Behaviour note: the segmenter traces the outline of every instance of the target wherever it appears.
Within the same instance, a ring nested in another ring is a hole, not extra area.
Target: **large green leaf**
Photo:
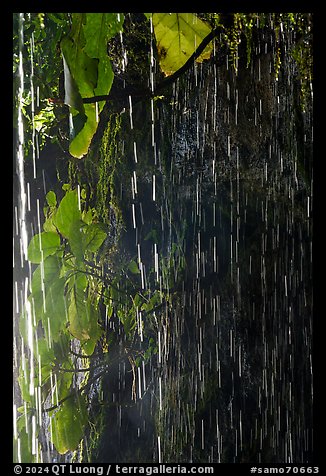
[[[167,76],[172,74],[182,67],[189,58],[195,51],[202,41],[211,31],[211,27],[193,13],[153,13],[152,18],[157,47],[161,69]],[[213,47],[211,43],[204,49],[202,54],[195,60],[200,63],[205,59],[209,58]]]
[[[29,297],[29,300],[33,306],[34,311],[36,318],[36,323],[43,317],[44,307],[44,301],[46,298],[46,292],[49,288],[59,277],[61,266],[61,259],[54,255],[50,255],[36,269],[33,274],[31,282],[31,293]]]
[[[39,234],[33,236],[29,244],[28,249],[28,259],[30,262],[39,264],[47,257],[51,255],[55,254],[60,246],[60,238],[58,234],[54,232],[43,232]]]
[[[64,197],[61,201],[56,214],[54,218],[54,223],[57,228],[62,235],[66,238],[70,239],[74,234],[75,230],[76,222],[81,222],[81,212],[78,206],[78,196],[76,190],[71,190],[73,191],[68,191]]]
[[[52,418],[52,428],[51,435],[53,443],[59,453],[64,454],[68,451],[75,451],[77,448],[84,434],[84,428],[88,421],[86,403],[84,398],[80,396],[72,397],[63,402],[59,410],[55,412]]]
[[[139,268],[137,264],[134,260],[131,260],[128,265],[128,267],[129,271],[130,271],[134,274],[140,274],[140,272]]]

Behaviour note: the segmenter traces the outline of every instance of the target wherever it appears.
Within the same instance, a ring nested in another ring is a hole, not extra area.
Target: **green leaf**
[[[46,194],[46,198],[45,196],[47,202],[50,207],[55,207],[57,204],[57,200],[56,195],[54,191],[50,191]]]
[[[86,20],[85,14],[75,13],[72,16],[72,26],[70,34],[61,40],[61,49],[69,68],[69,70],[77,85],[81,97],[90,97],[94,95],[94,90],[97,84],[97,72],[98,60],[89,57],[84,50],[86,42],[84,32],[84,24]]]
[[[68,355],[69,355],[70,348],[71,336],[67,333],[69,332],[61,332],[57,339],[53,344],[53,349],[54,355],[58,362],[62,362],[66,360],[67,356]]]
[[[152,311],[160,302],[161,304],[161,297],[159,291],[155,292],[148,302],[143,304],[142,306],[142,310],[146,310],[144,311],[149,312]]]
[[[37,342],[38,355],[40,356],[41,365],[42,383],[43,384],[49,377],[55,358],[53,347],[49,347],[47,339],[43,338],[39,338]]]
[[[84,244],[84,238],[83,227],[85,227],[85,223],[79,219],[71,223],[69,234],[69,244],[72,252],[76,258],[78,262],[76,267],[80,267],[80,262],[82,262],[84,258],[85,247]]]
[[[96,252],[100,247],[104,241],[107,235],[107,234],[103,229],[102,225],[98,224],[91,224],[86,227],[85,226],[84,243],[84,247],[85,251]]]
[[[62,263],[61,259],[56,256],[50,256],[45,259],[43,263],[38,266],[35,270],[32,277],[31,284],[32,295],[35,296],[42,292],[42,282],[45,289],[53,283],[59,276],[60,270]]]
[[[211,27],[193,13],[153,13],[153,24],[159,57],[160,67],[167,77],[172,74],[182,67],[189,58],[195,51],[202,41],[211,31]],[[209,58],[213,47],[211,42],[196,60],[197,62],[201,62],[205,59]]]
[[[132,272],[134,274],[140,274],[140,272],[139,268],[137,264],[134,260],[131,260],[129,264],[128,265],[128,270]]]
[[[74,132],[74,137],[71,142],[70,147],[70,153],[77,158],[81,158],[86,154],[92,138],[97,128],[95,104],[83,104],[81,98],[94,97],[98,79],[98,60],[91,58],[85,53],[84,48],[86,43],[83,28],[86,18],[85,14],[75,13],[72,16],[72,26],[70,34],[61,40],[61,49],[66,65],[67,90],[68,90],[67,99],[71,102],[74,126],[78,128]]]
[[[63,403],[58,411],[56,411],[52,418],[52,425],[51,438],[55,447],[60,454],[64,454],[68,451],[75,451],[77,448],[84,434],[84,428],[88,420],[85,398],[78,396],[69,398]]]
[[[47,257],[56,253],[60,246],[60,238],[58,234],[54,232],[43,232],[39,234],[33,236],[29,244],[28,249],[28,259],[30,262],[39,264]]]
[[[73,336],[82,341],[90,339],[93,335],[94,321],[97,327],[98,312],[95,309],[90,300],[86,295],[84,288],[79,280],[75,279],[74,285],[70,293],[70,301],[68,310],[69,330]]]
[[[75,135],[71,142],[69,147],[69,151],[71,155],[77,158],[81,158],[87,153],[93,137],[97,129],[98,125],[96,112],[96,108],[95,104],[84,104],[85,114],[87,119],[83,126],[79,131],[75,131]]]
[[[69,372],[59,372],[57,375],[57,385],[58,397],[59,401],[71,394],[72,390],[73,373]],[[70,368],[71,370],[71,363],[69,359],[67,354],[66,354],[61,366],[61,367],[65,369]]]
[[[20,388],[22,399],[27,402],[34,406],[35,400],[35,393],[31,396],[30,390],[31,376],[28,359],[23,355],[21,362],[20,373],[19,371],[18,381]],[[37,381],[38,379],[36,375],[33,380],[34,387],[36,387],[38,383]]]
[[[93,217],[93,211],[94,210],[90,209],[86,212],[85,210],[82,214],[82,220],[88,225],[92,223]]]
[[[46,293],[49,288],[59,277],[60,270],[61,266],[61,259],[54,255],[50,255],[36,269],[33,274],[31,282],[31,293],[28,299],[33,306],[37,324],[43,316],[44,308],[44,301],[46,298]]]
[[[117,13],[73,13],[72,18],[72,26],[70,34],[62,39],[61,48],[65,63],[65,76],[67,101],[72,108],[73,123],[75,129],[73,138],[70,144],[69,151],[74,157],[81,158],[87,153],[89,146],[98,126],[98,115],[103,109],[105,102],[101,101],[97,105],[93,104],[83,104],[81,99],[101,95],[108,95],[112,85],[114,75],[109,57],[106,48],[108,40],[121,30],[124,17],[121,13],[119,21]]]
[[[76,189],[71,191],[68,191],[64,197],[61,201],[54,219],[54,223],[57,228],[62,235],[67,238],[72,238],[74,229],[76,222],[81,221],[81,212],[78,206],[78,198]]]
[[[60,331],[64,329],[68,321],[67,316],[67,307],[65,295],[65,278],[59,278],[52,283],[52,284],[46,291],[45,307],[45,311],[42,318],[43,322],[44,329],[47,331],[50,325],[51,336],[51,340],[56,341],[59,337]]]
[[[121,31],[124,19],[124,15],[115,13],[86,13],[86,23],[84,27],[84,32],[86,40],[85,51],[91,58],[107,58],[107,42],[114,36]]]
[[[43,230],[46,232],[53,232],[57,233],[56,227],[55,226],[53,222],[54,214],[52,213],[45,221],[43,225]]]
[[[128,339],[129,337],[130,339],[132,331],[135,329],[136,323],[135,314],[131,312],[129,313],[124,309],[118,309],[117,313],[118,317],[122,324],[123,324],[125,333]]]
[[[31,432],[27,433],[26,432],[24,428],[23,428],[19,435],[20,445],[20,462],[23,463],[31,463],[35,462],[35,456],[32,455],[32,434]],[[18,455],[14,455],[14,461],[18,461]],[[15,448],[18,445],[14,445]]]
[[[89,339],[81,344],[82,349],[86,355],[90,356],[91,355],[92,355],[95,349],[97,343],[102,334],[102,332],[96,323],[96,326],[92,332],[94,335]]]

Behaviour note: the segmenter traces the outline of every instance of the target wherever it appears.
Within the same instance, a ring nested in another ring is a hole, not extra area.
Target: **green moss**
[[[107,224],[110,222],[109,209],[111,205],[119,224],[122,224],[122,215],[118,197],[117,182],[117,166],[121,160],[118,148],[117,137],[121,124],[121,116],[117,114],[112,114],[109,118],[108,124],[103,134],[99,151],[99,160],[97,165],[98,171],[98,181],[96,186],[97,206],[97,210],[102,220]]]

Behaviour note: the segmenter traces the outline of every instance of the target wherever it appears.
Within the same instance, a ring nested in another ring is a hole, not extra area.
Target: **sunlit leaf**
[[[59,410],[55,412],[52,418],[52,427],[51,438],[55,447],[60,454],[64,454],[68,451],[75,451],[77,448],[84,434],[84,428],[88,421],[86,403],[84,398],[80,396],[76,396],[67,399],[61,406]]]
[[[30,262],[39,264],[47,257],[56,253],[60,245],[60,238],[58,234],[54,232],[43,232],[39,234],[33,236],[29,244],[28,249],[28,258]]]
[[[84,25],[86,21],[86,17],[84,13],[74,13],[72,16],[72,25],[70,34],[62,39],[60,44],[62,52],[69,67],[69,70],[77,85],[81,97],[90,97],[94,94],[94,90],[97,84],[97,72],[98,60],[89,57],[84,50],[86,43],[84,32]]]
[[[86,13],[86,23],[84,27],[84,32],[86,41],[85,50],[88,55],[99,60],[98,67],[98,75],[97,84],[95,90],[95,95],[108,95],[112,86],[114,75],[111,63],[107,53],[107,44],[109,40],[122,30],[124,15],[121,13]],[[103,101],[98,103],[98,112],[101,112],[105,104]]]
[[[85,41],[83,27],[86,20],[85,14],[81,13],[74,13],[72,16],[72,26],[70,34],[61,40],[61,49],[66,65],[67,90],[66,91],[67,99],[71,104],[74,123],[76,128],[73,138],[70,145],[70,153],[76,157],[80,158],[87,152],[89,145],[97,127],[95,105],[82,103],[82,98],[85,98],[94,96],[98,78],[97,76],[98,60],[89,57],[84,51]]]
[[[152,19],[159,57],[160,67],[167,77],[181,68],[198,47],[202,41],[211,31],[211,27],[193,13],[153,13]],[[204,50],[202,54],[195,60],[200,63],[205,59],[209,58],[213,47],[211,42]]]
[[[94,324],[94,329],[91,330],[92,337],[86,341],[81,344],[82,349],[85,354],[89,356],[92,355],[95,349],[97,343],[102,334],[102,330],[98,327],[97,322],[92,324]]]
[[[85,227],[85,223],[80,219],[78,219],[71,223],[69,234],[69,244],[72,252],[76,258],[78,262],[82,261],[84,257],[85,247],[84,242],[84,238],[83,227]]]

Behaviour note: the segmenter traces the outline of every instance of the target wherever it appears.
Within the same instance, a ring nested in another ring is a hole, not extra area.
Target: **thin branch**
[[[88,372],[92,370],[92,368],[88,367],[89,368],[84,368],[68,369],[60,367],[55,367],[54,371],[58,370],[59,372],[70,373]]]

